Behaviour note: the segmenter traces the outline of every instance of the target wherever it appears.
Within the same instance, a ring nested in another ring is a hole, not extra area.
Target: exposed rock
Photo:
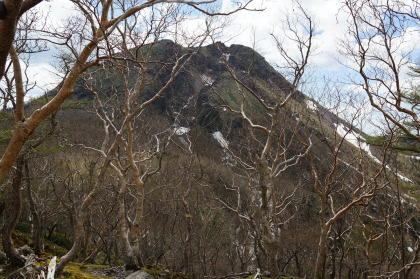
[[[115,278],[116,279],[124,279],[128,276],[132,274],[134,272],[131,270],[125,270],[125,267],[123,266],[119,266],[117,267],[113,267],[102,269],[103,268],[95,269],[91,270],[91,274],[96,278],[95,275],[99,276]]]
[[[27,256],[34,253],[32,249],[27,245],[25,245],[16,249],[19,254],[25,256]]]
[[[114,276],[118,274],[124,273],[124,267],[122,266],[118,267],[112,267],[106,270],[105,271],[106,276]]]
[[[142,270],[138,270],[140,271],[137,271],[131,274],[124,279],[153,279],[154,277],[146,272]]]

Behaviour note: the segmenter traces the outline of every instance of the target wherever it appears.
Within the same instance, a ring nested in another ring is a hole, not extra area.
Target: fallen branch
[[[252,275],[253,274],[255,273],[248,272],[244,272],[242,273],[235,273],[223,276],[204,276],[204,278],[214,279],[218,279],[233,278],[248,276]]]

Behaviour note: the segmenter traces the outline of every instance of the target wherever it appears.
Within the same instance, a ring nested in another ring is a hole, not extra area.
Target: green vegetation
[[[102,270],[107,267],[106,266],[94,265],[86,265],[78,263],[70,262],[65,268],[63,274],[56,279],[104,279],[111,278],[113,277],[102,276],[97,274],[98,271]]]

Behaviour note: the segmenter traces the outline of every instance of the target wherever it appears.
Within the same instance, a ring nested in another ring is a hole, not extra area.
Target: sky
[[[287,11],[293,12],[293,7],[290,6],[290,1],[276,0],[254,0],[250,8],[257,9],[264,9],[261,11],[242,11],[225,19],[227,22],[223,29],[223,33],[219,35],[217,39],[228,44],[241,44],[254,48],[270,62],[274,64],[279,63],[279,55],[273,39],[270,37],[270,32],[278,33],[281,28],[281,20]],[[337,14],[339,5],[338,1],[324,0],[304,0],[303,5],[315,19],[318,26],[318,33],[315,43],[316,43],[317,55],[313,57],[312,62],[313,66],[326,70],[337,71],[342,67],[334,57],[337,40],[344,29],[343,24],[337,20]],[[50,53],[45,53],[33,58],[33,69],[30,70],[31,79],[36,81],[39,87],[50,89],[53,85],[46,76],[51,76],[54,81],[52,72],[53,67],[50,65],[54,59]],[[38,10],[49,11],[50,21],[60,23],[73,13],[74,8],[72,2],[65,0],[54,0],[50,1],[45,1],[38,6]],[[205,20],[203,16],[199,16],[195,15],[190,18],[189,22],[185,24],[185,29],[195,30],[198,25],[203,25]],[[223,11],[229,11],[237,7],[236,1],[228,0],[218,1],[218,3]],[[31,94],[39,94],[37,91]]]
[[[233,44],[242,44],[253,48],[266,58],[266,60],[282,72],[281,66],[284,62],[279,54],[271,33],[275,34],[280,38],[284,38],[283,27],[283,22],[287,15],[297,15],[298,6],[292,4],[290,0],[253,0],[252,5],[248,7],[260,11],[241,11],[226,18],[218,18],[217,22],[221,27],[223,24],[223,30],[217,34],[216,40],[221,41],[228,45]],[[308,77],[318,81],[325,77],[343,82],[351,73],[346,66],[352,65],[339,54],[340,46],[339,41],[347,35],[347,16],[341,9],[341,0],[302,0],[302,5],[306,12],[311,16],[316,24],[316,31],[314,39],[315,52],[310,61]],[[27,98],[38,96],[47,90],[54,88],[59,80],[54,72],[54,48],[50,51],[32,57],[31,65],[28,71],[29,80],[36,82],[37,87],[27,94]],[[66,18],[75,16],[76,12],[72,3],[67,0],[43,1],[38,7],[45,15],[48,10],[49,22],[56,24],[62,24]],[[187,32],[195,33],[204,27],[205,16],[193,12],[183,24],[183,29]],[[420,37],[419,26],[412,26],[413,31],[406,48],[414,50],[414,54],[420,57]],[[219,0],[214,8],[224,11],[228,11],[236,8],[238,3],[246,0]],[[301,90],[315,98],[320,95],[313,92],[322,91],[322,85],[317,82],[308,87]],[[294,58],[298,53],[292,43],[284,41],[289,53]],[[367,105],[365,114],[372,112]],[[351,87],[349,91],[355,91]]]
[[[273,63],[277,62],[278,52],[269,33],[272,32],[279,34],[282,27],[282,19],[284,19],[286,14],[292,14],[297,12],[298,7],[291,5],[290,1],[263,0],[261,1],[255,1],[254,8],[263,7],[266,9],[259,12],[241,12],[233,16],[233,24],[229,26],[227,32],[234,35],[239,28],[243,31],[232,40],[236,43],[253,46],[249,44],[255,40],[256,47],[267,60]],[[316,45],[317,53],[312,62],[321,68],[331,70],[337,70],[340,66],[333,57],[336,46],[336,41],[344,30],[343,22],[346,20],[337,16],[339,5],[338,1],[324,0],[305,0],[302,4],[305,9],[313,18],[317,26]],[[223,0],[224,3],[227,7],[233,1]]]

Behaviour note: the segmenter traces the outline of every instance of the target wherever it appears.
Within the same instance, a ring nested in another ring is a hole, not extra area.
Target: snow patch
[[[408,252],[413,252],[414,251],[412,247],[407,247]]]
[[[183,110],[184,109],[190,106],[190,103],[194,96],[190,96],[187,101],[187,103],[183,106]]]
[[[397,176],[401,179],[407,182],[408,182],[412,183],[413,181],[406,177],[398,173],[397,172]],[[389,168],[388,165],[387,168]]]
[[[348,131],[348,129],[342,124],[338,124],[338,127],[335,123],[337,134],[342,137],[348,142],[358,148],[360,147],[363,150],[369,154],[369,156],[373,157],[378,163],[381,163],[378,159],[371,154],[369,145],[364,142],[363,142],[359,140],[366,140],[361,135],[353,131]]]
[[[418,161],[420,161],[420,156],[417,156],[409,155],[406,157],[410,157],[408,158]]]
[[[313,111],[316,111],[317,109],[317,105],[311,100],[306,100],[306,104],[307,108]]]
[[[202,80],[206,83],[206,84],[211,86],[214,82],[215,80],[208,76],[204,74],[202,75],[200,75]]]
[[[362,136],[354,131],[348,131],[348,129],[341,123],[337,125],[335,123],[337,134],[342,137],[348,142],[358,148],[360,148],[368,154],[368,156],[372,158],[376,163],[381,164],[383,163],[370,152],[370,146],[366,143],[361,141],[361,140],[365,140]],[[395,174],[401,179],[407,182],[412,182],[411,180],[404,176],[398,173]],[[390,166],[386,166],[387,169],[391,170]]]
[[[221,146],[222,148],[227,149],[228,147],[228,143],[224,138],[221,132],[219,131],[217,131],[212,134],[213,136]]]
[[[184,127],[177,127],[179,128],[174,128],[174,133],[179,136],[183,135],[189,132],[190,130],[190,128]]]
[[[415,202],[417,200],[415,198],[405,193],[402,195],[406,198]],[[414,203],[412,203],[413,206],[417,208],[416,204]]]
[[[224,138],[221,132],[219,131],[217,131],[212,134],[213,136],[217,141],[223,149],[223,153],[222,160],[223,163],[230,167],[236,166],[237,162],[233,156],[229,152],[227,149],[228,147],[228,143]]]
[[[222,162],[226,165],[230,167],[233,167],[237,165],[237,163],[235,159],[234,159],[232,155],[225,150],[224,151],[224,156],[222,158]]]

